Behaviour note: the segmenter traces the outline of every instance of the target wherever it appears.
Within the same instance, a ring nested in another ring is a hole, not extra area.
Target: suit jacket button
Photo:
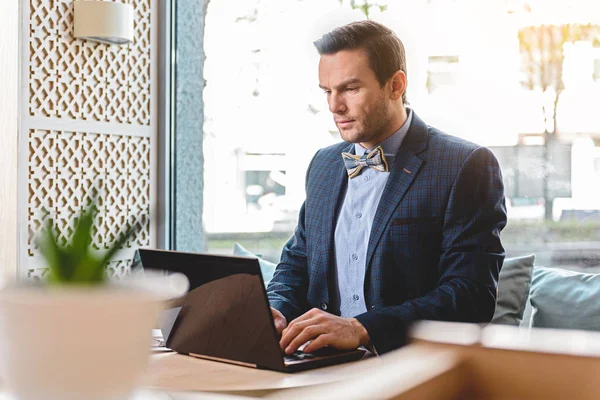
[[[373,305],[372,304],[371,309],[374,309],[376,307]]]
[[[326,311],[328,307],[327,303],[323,302],[320,305],[321,309]]]

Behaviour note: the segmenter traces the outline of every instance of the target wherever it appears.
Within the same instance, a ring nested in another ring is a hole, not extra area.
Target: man
[[[380,354],[404,345],[407,327],[411,322],[422,319],[473,322],[489,322],[495,309],[498,276],[505,255],[499,236],[506,222],[502,177],[497,160],[488,149],[446,134],[426,125],[412,110],[405,107],[407,82],[405,55],[402,43],[390,29],[371,21],[360,21],[335,29],[314,43],[320,54],[319,82],[344,142],[319,150],[308,168],[306,182],[306,199],[301,209],[295,234],[285,246],[280,263],[267,290],[277,331],[281,333],[280,345],[288,355],[310,340],[304,351],[311,352],[326,345],[345,350],[365,345]]]

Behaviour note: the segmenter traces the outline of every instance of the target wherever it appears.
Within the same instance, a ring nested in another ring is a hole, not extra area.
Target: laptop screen
[[[257,260],[242,257],[224,256],[196,253],[192,253],[172,251],[148,249],[138,249],[135,253],[130,270],[134,271],[140,268],[153,270],[183,273],[189,279],[189,292],[206,283],[232,275],[241,273],[261,276],[260,268]]]
[[[143,249],[139,249],[134,258],[132,270],[140,268],[183,273],[189,279],[190,287],[188,294],[174,302],[171,306],[181,308],[166,344],[171,349],[184,354],[195,354],[276,368],[283,367],[282,355],[269,306],[257,259],[241,257],[225,256]]]

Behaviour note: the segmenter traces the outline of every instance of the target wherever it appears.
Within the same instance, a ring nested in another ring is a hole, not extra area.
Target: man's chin
[[[361,135],[354,133],[356,132],[351,132],[339,130],[341,138],[346,142],[351,143],[359,143],[363,141]]]

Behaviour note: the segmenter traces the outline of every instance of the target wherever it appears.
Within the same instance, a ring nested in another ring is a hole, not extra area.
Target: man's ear
[[[407,87],[407,81],[406,74],[402,71],[398,70],[390,79],[391,86],[390,99],[395,100],[401,99],[403,94]]]

